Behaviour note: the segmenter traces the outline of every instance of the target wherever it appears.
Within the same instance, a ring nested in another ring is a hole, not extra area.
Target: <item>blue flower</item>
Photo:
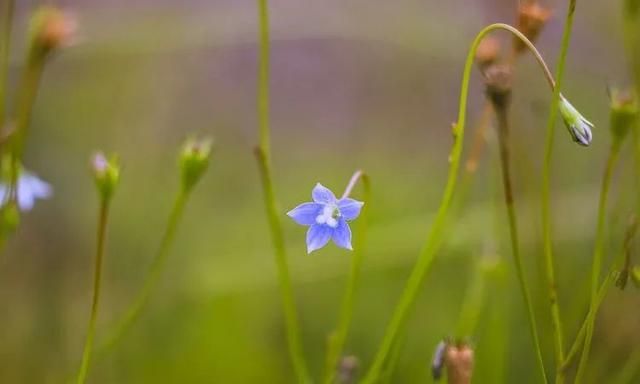
[[[348,222],[358,217],[364,203],[347,197],[337,199],[333,193],[327,188],[318,183],[314,188],[312,192],[312,196],[313,202],[303,203],[287,213],[295,222],[301,225],[309,226],[306,239],[308,254],[323,247],[328,243],[330,239],[339,247],[352,250],[351,239],[352,235]]]
[[[49,198],[52,194],[52,189],[50,185],[28,171],[22,170],[19,176],[17,186],[17,202],[18,206],[21,211],[28,211],[32,209],[36,200]],[[4,182],[0,182],[0,202],[4,203],[8,200],[9,196],[10,187],[9,183]]]

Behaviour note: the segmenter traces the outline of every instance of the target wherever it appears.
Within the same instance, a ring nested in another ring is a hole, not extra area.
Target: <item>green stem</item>
[[[541,349],[530,291],[527,285],[521,259],[519,237],[517,226],[517,216],[514,202],[512,182],[510,174],[510,162],[508,137],[509,133],[509,126],[506,106],[499,107],[494,104],[494,109],[498,123],[498,136],[505,202],[507,209],[510,235],[513,258],[516,269],[516,273],[522,296],[526,306],[529,320],[529,328],[534,345],[538,364],[545,384],[547,380]]]
[[[257,158],[264,194],[264,201],[274,249],[274,256],[277,269],[286,328],[289,353],[297,379],[298,383],[307,383],[311,381],[304,356],[296,307],[289,270],[279,209],[276,201],[272,175],[270,142],[269,91],[270,71],[269,67],[270,51],[268,0],[258,0],[260,41],[257,93],[257,99],[259,131],[259,145],[255,152]]]
[[[25,143],[33,109],[44,67],[45,61],[45,56],[40,53],[35,47],[30,47],[27,63],[18,86],[18,93],[16,99],[15,121],[12,132],[7,132],[11,136],[9,141],[11,152],[11,174],[10,197],[14,202],[17,195],[17,184],[20,166],[20,161],[23,155]]]
[[[562,369],[566,371],[566,370],[573,360],[577,354],[584,338],[587,330],[587,324],[588,314],[581,326],[575,339],[568,352],[562,365]],[[596,307],[595,310],[597,312],[608,291],[609,288],[615,279],[613,273],[613,267],[608,276],[602,283],[598,291]]]
[[[564,361],[564,344],[563,329],[559,306],[554,266],[552,239],[550,192],[552,160],[555,130],[555,124],[558,112],[558,106],[571,34],[576,1],[570,0],[564,28],[555,76],[558,84],[554,89],[547,123],[544,156],[542,176],[542,189],[541,193],[543,242],[546,277],[547,281],[550,307],[552,318],[556,364],[556,384],[564,383],[564,373],[561,367]]]
[[[598,299],[598,289],[600,285],[601,268],[603,259],[605,238],[606,212],[606,205],[610,186],[616,162],[619,154],[620,146],[616,141],[611,147],[608,157],[601,187],[598,211],[597,228],[594,248],[592,272],[591,283],[591,298],[589,311],[587,315],[585,339],[578,369],[576,376],[575,383],[581,383],[585,373],[588,361],[597,311]]]
[[[106,230],[107,226],[109,207],[109,201],[105,200],[101,202],[98,222],[97,239],[96,255],[94,277],[93,298],[88,330],[84,348],[81,366],[77,378],[77,384],[84,384],[89,368],[95,332],[95,328],[98,311],[100,294],[102,265],[102,261],[104,256],[105,250]]]
[[[189,191],[181,189],[176,198],[168,220],[167,226],[161,240],[159,248],[146,275],[143,286],[137,295],[133,303],[126,312],[114,330],[109,335],[100,347],[100,352],[105,352],[110,349],[117,343],[136,320],[147,303],[151,294],[158,282],[175,237],[178,228],[189,196]]]
[[[553,89],[554,84],[553,78],[543,60],[531,42],[515,28],[509,25],[499,23],[490,25],[481,30],[474,40],[469,51],[465,64],[462,81],[459,105],[458,120],[454,130],[455,140],[451,153],[448,178],[440,205],[433,224],[404,289],[403,293],[387,327],[379,349],[369,370],[364,379],[364,383],[373,383],[377,381],[393,344],[405,322],[420,290],[421,285],[438,249],[444,234],[449,209],[456,185],[464,137],[466,118],[466,110],[470,79],[476,50],[481,40],[490,32],[497,29],[504,29],[521,39],[531,51],[543,69],[547,80]]]
[[[325,384],[330,384],[335,381],[336,369],[342,353],[352,319],[356,290],[358,284],[366,240],[368,213],[369,208],[363,207],[359,222],[358,233],[359,234],[356,238],[351,263],[350,271],[341,306],[338,324],[335,333],[331,336],[327,353],[327,362],[325,380]],[[349,196],[354,185],[360,178],[363,186],[363,200],[367,205],[370,201],[370,184],[368,176],[359,170],[352,178],[342,197],[344,198]]]
[[[14,0],[6,0],[2,2],[2,9],[0,9],[0,17],[2,17],[2,23],[3,27],[0,38],[0,144],[5,126],[5,115],[7,99],[7,84],[9,68],[10,55],[11,35],[13,16]]]
[[[467,288],[456,330],[456,335],[457,339],[461,340],[471,336],[475,330],[483,304],[485,292],[485,285],[488,270],[485,266],[481,265],[482,261],[474,261],[472,281]]]

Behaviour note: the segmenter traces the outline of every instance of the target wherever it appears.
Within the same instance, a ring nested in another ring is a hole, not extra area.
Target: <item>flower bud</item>
[[[610,95],[611,99],[610,112],[610,127],[613,139],[617,143],[621,143],[631,129],[635,126],[638,116],[638,108],[636,96],[633,91],[621,91],[616,89],[612,89]]]
[[[444,365],[444,359],[446,350],[448,346],[447,341],[443,340],[438,343],[435,349],[431,364],[431,371],[434,381],[438,381],[442,376]]]
[[[475,57],[476,63],[481,71],[484,72],[486,68],[494,64],[498,60],[500,53],[500,44],[499,40],[493,37],[489,36],[482,39],[476,50]]]
[[[580,145],[585,146],[589,146],[592,140],[592,134],[591,130],[595,126],[582,116],[561,93],[559,100],[559,111],[562,117],[563,121],[574,141]]]
[[[356,382],[356,377],[360,364],[358,358],[355,356],[349,355],[351,356],[344,356],[340,361],[338,367],[337,383],[341,384],[352,384]]]
[[[200,179],[208,167],[212,146],[212,139],[207,139],[197,140],[193,138],[189,138],[185,143],[181,152],[179,160],[181,174],[182,186],[185,191],[188,191],[192,189]]]
[[[75,34],[77,27],[76,19],[71,15],[57,8],[50,6],[43,6],[34,13],[31,20],[31,29],[32,47],[34,54],[44,57],[59,48],[70,44]]]
[[[534,44],[542,29],[550,17],[552,13],[550,10],[540,5],[537,1],[533,0],[534,1],[523,1],[518,8],[517,21],[517,29]],[[514,36],[513,45],[515,53],[519,54],[525,51],[526,45],[518,38]]]
[[[474,360],[474,353],[472,348],[466,343],[460,343],[457,345],[449,344],[446,349],[444,358],[447,371],[447,376],[448,384],[470,384],[473,370]]]
[[[484,73],[485,78],[486,90],[487,95],[493,106],[496,111],[505,109],[508,105],[511,99],[512,81],[512,71],[510,67],[506,65],[496,65],[498,64],[489,66]]]
[[[94,176],[95,184],[101,199],[103,202],[107,202],[112,198],[119,181],[120,169],[117,158],[114,154],[108,160],[102,152],[97,152],[93,157],[91,161],[91,169]]]

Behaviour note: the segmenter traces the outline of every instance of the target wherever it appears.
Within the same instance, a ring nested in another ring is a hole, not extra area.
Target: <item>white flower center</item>
[[[325,224],[332,228],[336,228],[338,224],[338,219],[341,215],[339,210],[336,205],[332,204],[328,204],[330,205],[325,205],[321,213],[316,218],[316,223],[321,224]]]

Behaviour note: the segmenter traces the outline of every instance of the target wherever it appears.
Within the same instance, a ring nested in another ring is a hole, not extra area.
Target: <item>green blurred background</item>
[[[210,171],[194,193],[159,286],[139,320],[110,354],[94,359],[89,378],[90,383],[288,383],[294,381],[286,347],[278,288],[257,170],[251,150],[258,140],[255,109],[257,14],[254,0],[56,1],[75,14],[80,24],[78,42],[53,59],[46,71],[35,108],[25,165],[55,186],[55,195],[28,214],[0,260],[0,383],[62,383],[79,365],[90,307],[97,199],[88,170],[88,157],[96,149],[119,152],[123,166],[121,184],[113,206],[98,328],[98,340],[124,311],[139,288],[159,242],[178,184],[176,157],[179,144],[190,133],[212,134],[217,144]],[[306,200],[316,181],[340,192],[355,169],[363,169],[371,176],[370,231],[352,328],[345,351],[358,356],[364,369],[370,362],[435,213],[446,177],[451,123],[456,117],[462,67],[471,39],[485,23],[514,21],[516,0],[272,1],[272,127],[275,175],[307,357],[315,378],[322,372],[326,337],[335,325],[351,253],[329,246],[309,256],[305,252],[304,229],[284,216],[285,211]],[[433,349],[442,337],[454,334],[467,287],[481,258],[502,260],[502,270],[489,275],[486,297],[473,340],[477,357],[474,383],[535,383],[538,374],[511,259],[493,138],[466,200],[455,215],[409,323],[394,383],[430,383],[429,367]],[[617,1],[579,2],[563,91],[596,126],[591,148],[578,148],[558,121],[553,178],[554,236],[561,309],[569,343],[586,313],[599,184],[609,143],[607,84],[629,84],[620,24],[621,6]],[[527,276],[531,285],[548,368],[553,366],[551,326],[543,273],[539,195],[544,131],[550,94],[532,57],[524,56],[517,65],[512,118],[515,186]],[[640,338],[639,293],[632,285],[625,291],[611,289],[598,319],[588,381],[605,383],[633,358]],[[608,219],[607,256],[620,252],[627,219],[634,209],[632,153],[626,145],[616,174]],[[559,46],[566,1],[546,1],[556,11],[539,39],[538,47],[553,67]],[[23,64],[26,22],[37,1],[24,1],[17,6],[11,78],[14,85]],[[469,111],[472,122],[478,118],[484,100],[480,76],[474,71]],[[500,33],[506,52],[512,41]]]

